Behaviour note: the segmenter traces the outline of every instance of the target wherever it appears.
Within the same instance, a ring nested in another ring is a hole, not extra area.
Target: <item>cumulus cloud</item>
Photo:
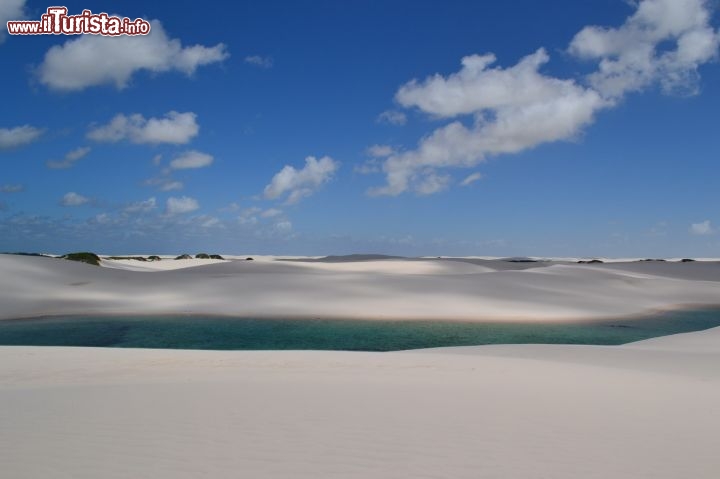
[[[63,197],[60,202],[60,206],[71,207],[80,206],[89,203],[90,199],[74,192],[67,192]]]
[[[618,28],[586,27],[575,36],[568,51],[578,57],[598,61],[598,69],[586,78],[587,85],[571,79],[561,79],[542,73],[541,68],[550,60],[547,52],[542,48],[510,67],[493,67],[496,59],[493,54],[465,56],[460,71],[446,76],[436,74],[421,81],[413,80],[400,87],[394,99],[404,108],[415,108],[436,120],[453,120],[421,139],[415,149],[390,155],[382,164],[387,185],[369,189],[370,195],[397,195],[407,191],[426,194],[443,190],[449,184],[450,176],[439,171],[450,168],[472,168],[489,156],[516,153],[550,142],[574,139],[593,121],[598,111],[615,106],[625,93],[640,90],[657,83],[667,92],[695,93],[697,89],[698,66],[717,57],[720,35],[710,27],[709,3],[704,0],[643,0],[637,3],[637,11]]]
[[[0,3],[0,43],[3,43],[6,37],[7,30],[6,25],[8,21],[25,19],[25,13],[24,9],[25,5],[25,0],[3,0]]]
[[[293,227],[292,223],[290,221],[284,220],[285,221],[280,221],[274,224],[274,227],[273,225],[275,231],[281,234],[286,234],[291,232]]]
[[[378,158],[372,158],[359,165],[354,165],[353,172],[365,175],[370,174],[377,173],[382,171],[381,166],[381,160]]]
[[[9,149],[19,147],[31,143],[41,136],[44,130],[28,125],[24,125],[19,127],[9,128],[0,128],[0,150],[5,149]]]
[[[5,193],[16,193],[24,191],[24,186],[20,184],[7,184],[3,185],[0,185],[0,192]]]
[[[211,165],[214,159],[211,155],[194,150],[190,150],[183,153],[170,162],[170,168],[174,170],[185,169],[192,169],[203,168]]]
[[[46,167],[53,169],[67,169],[73,167],[76,162],[87,155],[91,151],[91,147],[79,147],[69,152],[64,156],[63,160],[58,161],[54,160],[50,160],[46,162]]]
[[[144,184],[148,186],[158,187],[159,190],[164,192],[171,191],[181,190],[184,186],[183,182],[178,181],[166,176],[159,176],[161,177],[152,178],[145,181]]]
[[[366,152],[370,156],[374,158],[381,158],[389,156],[395,153],[395,149],[389,145],[384,145],[376,144],[367,148]]]
[[[401,87],[396,96],[397,101],[405,107],[415,107],[435,117],[448,118],[471,114],[475,117],[471,128],[456,120],[436,130],[420,141],[417,149],[390,156],[383,165],[387,180],[387,186],[370,189],[371,195],[396,195],[409,190],[424,194],[440,191],[448,185],[449,177],[437,173],[438,168],[459,167],[466,168],[475,166],[489,155],[520,152],[546,142],[569,139],[577,135],[582,127],[592,122],[596,111],[608,105],[596,91],[578,85],[575,81],[545,76],[538,70],[550,59],[543,48],[507,68],[490,68],[496,59],[492,54],[463,57],[460,71],[446,77],[435,75],[421,82],[414,80]]]
[[[407,120],[406,114],[402,112],[394,110],[386,110],[379,114],[377,118],[377,123],[382,123],[401,126],[406,124]]]
[[[292,166],[287,165],[273,177],[270,183],[264,188],[264,196],[268,199],[276,199],[288,193],[286,203],[291,204],[296,203],[304,197],[310,196],[315,192],[325,183],[331,179],[339,167],[339,163],[328,156],[323,157],[319,160],[314,157],[310,156],[305,159],[305,166],[301,169],[297,169]]]
[[[621,97],[627,92],[640,90],[657,82],[665,92],[693,94],[698,92],[698,67],[716,57],[720,43],[720,34],[710,26],[709,2],[705,0],[644,0],[639,3],[636,11],[618,29],[595,26],[584,27],[573,39],[569,48],[570,53],[584,59],[599,61],[598,70],[588,76],[590,84],[605,96],[613,98]]]
[[[166,215],[174,215],[188,213],[198,210],[200,206],[197,200],[193,198],[185,196],[180,197],[171,197],[167,199],[166,206]]]
[[[250,207],[242,210],[238,217],[238,223],[245,225],[253,225],[259,223],[256,215],[263,211],[258,207]]]
[[[179,39],[170,39],[159,20],[151,20],[151,31],[148,35],[109,37],[97,35],[83,35],[52,47],[46,53],[44,59],[37,70],[39,81],[52,89],[66,91],[79,91],[88,87],[109,84],[119,89],[126,88],[135,73],[142,70],[154,73],[178,71],[190,76],[201,66],[222,61],[229,57],[226,46],[221,43],[211,47],[199,45],[183,46]]]
[[[196,121],[197,115],[191,112],[180,113],[175,111],[169,111],[164,117],[146,119],[140,114],[134,114],[127,116],[123,114],[118,114],[107,124],[91,128],[87,135],[88,139],[100,142],[117,142],[123,140],[127,140],[137,144],[186,144],[199,133],[199,126]]]
[[[282,211],[278,209],[272,208],[260,212],[260,216],[264,218],[270,218],[278,216],[282,214]]]
[[[483,178],[483,176],[480,172],[476,172],[469,175],[464,179],[461,181],[460,185],[463,186],[468,186],[477,181]]]
[[[131,203],[123,209],[123,212],[130,214],[141,213],[146,213],[156,209],[157,205],[156,197],[152,197],[145,200]]]
[[[698,223],[691,224],[690,232],[695,235],[706,235],[713,234],[714,230],[709,220],[705,220],[705,221]]]
[[[274,62],[272,58],[268,56],[253,55],[251,56],[247,56],[244,58],[244,62],[262,68],[271,68]]]

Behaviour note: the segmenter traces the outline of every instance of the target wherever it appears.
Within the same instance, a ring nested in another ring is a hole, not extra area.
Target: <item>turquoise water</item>
[[[405,321],[304,320],[250,319],[193,316],[173,317],[61,317],[0,321],[0,345],[35,345],[228,350],[325,350],[388,351],[435,347],[492,344],[514,344],[527,343],[616,345],[653,337],[712,328],[720,325],[720,310],[697,310],[693,311],[675,311],[639,319],[566,323],[489,323]]]

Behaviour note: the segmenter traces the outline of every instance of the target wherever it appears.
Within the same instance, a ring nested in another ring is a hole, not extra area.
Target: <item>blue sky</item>
[[[0,132],[0,251],[95,251],[111,253],[172,253],[208,251],[242,254],[338,254],[365,252],[414,255],[695,256],[720,256],[720,188],[718,183],[720,87],[718,16],[715,3],[698,0],[577,0],[493,2],[459,1],[275,1],[253,2],[174,2],[172,10],[159,1],[66,1],[70,14],[88,10],[150,20],[154,28],[148,37],[52,36],[3,36],[0,45],[3,98]],[[38,19],[50,4],[27,0],[7,0],[0,8],[0,20]]]

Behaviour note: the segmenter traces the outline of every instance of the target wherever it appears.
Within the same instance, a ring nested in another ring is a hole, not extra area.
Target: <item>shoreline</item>
[[[193,318],[201,318],[239,320],[306,321],[348,321],[373,323],[377,322],[400,323],[433,323],[502,325],[506,324],[529,325],[563,325],[598,324],[619,321],[641,321],[645,319],[655,319],[674,312],[720,312],[720,303],[713,304],[693,303],[680,303],[648,309],[641,312],[623,315],[566,319],[554,319],[525,317],[521,318],[477,318],[473,319],[366,317],[342,317],[311,315],[274,315],[238,316],[230,313],[174,312],[131,313],[121,312],[41,314],[29,316],[15,317],[4,317],[0,314],[0,322],[19,322],[31,320],[80,319],[133,319],[148,318],[155,319],[166,318],[170,319]]]

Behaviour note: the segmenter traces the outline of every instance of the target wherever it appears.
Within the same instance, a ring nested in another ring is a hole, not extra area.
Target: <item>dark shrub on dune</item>
[[[191,256],[187,254],[183,254],[178,256],[174,259],[177,260],[192,259],[192,256]]]
[[[210,255],[209,255],[205,253],[198,253],[200,254],[196,254],[195,257],[197,259],[210,259]]]
[[[152,255],[147,258],[148,261],[161,261],[161,259],[160,257],[156,255]]]
[[[682,263],[693,262],[695,262],[695,260],[693,259],[685,258],[681,260]]]
[[[100,264],[100,258],[96,254],[89,252],[79,252],[75,253],[72,253],[61,256],[61,258],[73,261],[81,262],[97,266],[101,265]]]
[[[128,260],[143,261],[143,262],[147,261],[147,259],[143,257],[137,256],[112,256],[105,259],[118,260]]]
[[[211,256],[210,254],[210,259],[223,260],[225,259],[220,255],[216,254],[212,254]]]
[[[251,257],[248,257],[247,256],[246,261],[252,261],[255,260]]]
[[[601,260],[595,259],[591,259],[593,260],[581,260],[576,263],[580,264],[601,264],[605,263]]]

